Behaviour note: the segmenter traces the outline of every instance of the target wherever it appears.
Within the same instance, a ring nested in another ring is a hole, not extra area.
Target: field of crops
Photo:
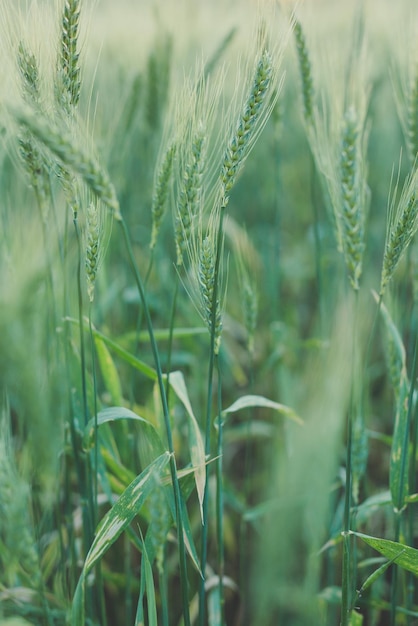
[[[0,626],[254,626],[412,626],[418,623],[418,466],[417,370],[418,366],[418,63],[418,7],[415,0],[264,2],[238,0],[0,0]]]

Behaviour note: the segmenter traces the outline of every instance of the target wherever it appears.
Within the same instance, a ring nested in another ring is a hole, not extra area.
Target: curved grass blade
[[[121,405],[123,400],[122,387],[117,368],[111,355],[107,347],[102,338],[96,336],[94,339],[99,365],[106,388],[110,395],[112,400],[112,403],[117,406]]]
[[[200,508],[201,517],[203,521],[203,502],[206,478],[205,455],[204,445],[202,435],[191,405],[186,386],[183,374],[179,371],[170,373],[169,380],[171,387],[183,404],[186,410],[190,420],[189,437],[190,452],[192,463],[194,467],[194,472],[196,487]]]
[[[99,426],[105,423],[126,419],[132,420],[138,422],[140,426],[144,431],[152,449],[157,455],[161,455],[164,451],[164,446],[154,426],[149,421],[130,410],[124,407],[110,407],[99,412],[97,418],[97,425]],[[87,450],[92,444],[94,437],[95,420],[93,417],[88,423],[85,429],[84,436],[84,446]]]
[[[417,576],[418,576],[418,550],[409,546],[393,541],[374,537],[353,531],[352,534],[359,538],[378,552],[397,565]]]
[[[240,410],[253,407],[269,408],[273,409],[288,418],[302,424],[303,420],[298,416],[294,410],[287,406],[268,399],[263,396],[253,395],[247,395],[241,397],[230,406],[223,410],[223,414],[235,413]]]
[[[146,546],[142,539],[141,583],[141,587],[138,602],[135,624],[141,625],[145,623],[144,618],[144,610],[143,606],[144,600],[144,590],[147,598],[147,604],[148,626],[158,626],[156,606],[156,602],[154,581],[150,558],[149,558]]]
[[[72,607],[71,622],[73,626],[79,626],[85,623],[85,581],[88,574],[138,513],[155,484],[155,477],[160,475],[168,464],[170,455],[166,452],[151,463],[125,490],[117,501],[99,524],[93,543],[87,555],[81,575],[77,585]]]
[[[102,333],[93,328],[92,331],[94,338],[99,337],[108,348],[109,348],[123,360],[145,376],[151,380],[156,381],[157,379],[157,374],[154,368],[145,363],[123,348],[115,342],[107,337]],[[65,320],[78,325],[78,320],[67,317]],[[88,321],[86,321],[86,326],[88,329]]]
[[[368,576],[357,593],[358,597],[360,597],[378,578],[386,572],[386,571],[396,560],[404,551],[404,547],[402,550],[391,559],[382,564],[382,565]]]
[[[389,367],[389,372],[396,399],[396,415],[392,441],[390,463],[390,488],[394,509],[399,511],[404,508],[408,494],[409,448],[409,434],[410,420],[409,399],[410,394],[408,377],[406,367],[406,352],[399,332],[391,317],[387,308],[381,303],[380,308],[381,314],[384,321],[387,333],[387,347]]]

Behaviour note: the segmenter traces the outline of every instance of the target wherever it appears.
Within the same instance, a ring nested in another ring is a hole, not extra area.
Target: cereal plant
[[[348,3],[317,2],[197,3],[66,0],[19,2],[4,0],[0,9],[0,299],[0,624],[12,626],[155,625],[169,626],[334,625],[412,626],[418,619],[417,472],[418,426],[415,389],[418,369],[417,268],[417,106],[416,6],[413,0]]]

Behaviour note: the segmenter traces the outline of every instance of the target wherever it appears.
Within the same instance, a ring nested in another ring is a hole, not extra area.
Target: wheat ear
[[[301,24],[298,20],[295,20],[294,25],[294,32],[296,43],[302,87],[303,106],[305,122],[309,125],[313,123],[313,109],[314,91],[311,64],[305,37]]]
[[[383,262],[382,267],[380,287],[380,294],[382,297],[393,275],[398,264],[410,243],[416,232],[418,227],[418,211],[417,188],[417,181],[418,171],[415,171],[412,175],[408,176],[405,182],[397,207],[395,209],[393,200],[390,206]]]
[[[61,26],[61,31],[60,46],[57,65],[57,78],[55,86],[55,95],[58,106],[64,110],[67,115],[71,114],[77,106],[80,98],[80,91],[81,85],[78,47],[79,29],[80,5],[80,0],[65,0]]]
[[[32,134],[26,129],[22,129],[19,138],[19,144],[20,156],[29,176],[29,181],[35,192],[43,221],[46,222],[48,216],[49,202],[48,204],[49,190],[49,169],[45,157],[40,151],[34,140]],[[25,102],[36,110],[40,110],[41,96],[38,64],[35,55],[30,52],[26,47],[23,42],[20,42],[18,47],[17,56],[17,64],[21,80],[21,88],[22,96]]]
[[[262,115],[269,90],[272,76],[272,61],[269,52],[265,50],[259,59],[251,88],[242,112],[239,117],[235,132],[226,149],[221,169],[221,180],[223,187],[224,202],[226,201],[232,188],[257,137],[263,126],[262,122],[267,120],[267,115]]]
[[[205,159],[205,154],[206,134],[203,126],[201,124],[192,140],[190,160],[185,167],[180,187],[175,220],[175,236],[176,254],[177,258],[176,263],[178,267],[183,266],[183,255],[188,245],[190,239],[192,226],[193,222],[197,216],[201,206],[202,192],[202,177]]]
[[[214,306],[215,288],[215,255],[213,242],[208,235],[202,241],[199,253],[198,278],[202,303],[202,309],[204,318],[210,333],[214,333],[215,340],[214,343],[214,355],[219,353],[222,329],[222,318],[219,298],[216,297],[216,303]],[[213,307],[216,307],[215,315],[213,315]]]
[[[359,282],[362,271],[362,266],[364,247],[365,199],[365,193],[361,159],[361,144],[362,140],[358,118],[355,109],[351,105],[344,116],[340,163],[341,189],[341,224],[345,259],[351,284],[355,290],[359,290]]]
[[[94,194],[100,199],[113,211],[115,219],[120,220],[121,216],[119,204],[114,187],[107,173],[94,157],[83,148],[77,145],[69,133],[53,124],[44,118],[27,109],[16,107],[9,107],[10,112],[18,123],[26,128],[57,157],[64,167],[68,167],[81,177]]]
[[[173,143],[167,150],[165,154],[156,180],[152,203],[151,214],[152,212],[152,228],[150,245],[150,249],[153,250],[156,244],[162,221],[167,201],[171,176],[173,168],[174,158],[176,150],[176,147]]]

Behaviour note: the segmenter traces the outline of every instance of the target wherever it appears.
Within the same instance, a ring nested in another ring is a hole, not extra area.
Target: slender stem
[[[182,593],[183,613],[185,626],[190,626],[187,569],[185,545],[183,532],[181,495],[177,472],[174,449],[168,406],[159,353],[154,333],[153,326],[145,294],[144,286],[135,260],[127,227],[124,219],[122,217],[118,220],[121,227],[129,260],[135,279],[142,304],[146,322],[157,373],[157,381],[161,400],[167,439],[168,448],[170,453],[170,468],[176,512],[176,517],[179,547],[181,585]]]
[[[409,456],[407,453],[410,436],[410,427],[414,409],[413,407],[414,401],[415,382],[418,371],[418,333],[415,333],[415,342],[412,367],[410,378],[410,385],[408,399],[408,407],[401,458],[400,476],[399,493],[403,495],[405,487],[405,471]],[[396,611],[398,591],[398,569],[395,563],[392,572],[391,599],[391,617],[390,626],[396,626]],[[405,508],[400,511],[395,513],[395,541],[399,542],[401,531],[401,522],[405,515]],[[413,459],[410,463],[414,463]]]
[[[98,414],[97,391],[97,379],[96,370],[95,349],[92,322],[92,304],[90,301],[89,310],[89,331],[91,351],[93,387],[94,433],[94,446],[91,458],[92,471],[93,499],[92,521],[94,529],[98,521],[98,460],[99,452],[98,429]],[[107,625],[104,588],[103,583],[103,579],[101,567],[101,562],[96,565],[96,581],[98,610],[100,618],[100,622],[103,626]]]
[[[212,396],[215,362],[216,322],[217,309],[219,273],[223,234],[223,221],[227,200],[224,198],[220,208],[220,212],[217,238],[214,274],[214,282],[211,318],[210,346],[208,376],[207,402],[205,428],[205,455],[209,457],[211,450],[210,438],[211,434]],[[205,576],[207,557],[208,517],[209,493],[208,485],[210,468],[206,464],[205,471],[205,488],[202,506],[203,516],[203,524],[201,542],[201,568],[203,576],[199,586],[199,609],[198,626],[204,626],[206,609],[205,604],[206,595],[205,582]]]
[[[220,621],[220,626],[224,626],[224,593],[223,588],[224,566],[224,546],[223,523],[223,511],[224,507],[223,494],[223,428],[222,405],[222,379],[218,354],[216,357],[216,368],[218,376],[218,388],[217,392],[218,398],[218,430],[217,453],[216,469],[217,487],[216,497],[217,501],[216,516],[217,537],[218,545],[218,560],[219,582]]]
[[[353,340],[351,368],[352,372],[351,382],[350,405],[347,418],[346,471],[345,497],[344,506],[343,531],[342,585],[341,620],[341,626],[349,626],[351,617],[353,590],[355,587],[355,573],[353,570],[353,539],[350,533],[351,526],[352,484],[353,480],[352,471],[352,458],[354,414],[355,409],[354,388],[355,350],[356,333],[358,310],[358,289],[355,292],[355,305],[353,329]]]
[[[199,585],[199,611],[198,626],[204,626],[206,609],[205,605],[206,595],[205,583],[206,577],[207,549],[208,527],[209,491],[208,485],[209,475],[209,465],[205,465],[205,487],[202,506],[203,513],[200,558],[201,567],[203,575]],[[208,370],[207,400],[205,430],[205,456],[208,457],[211,452],[211,445],[210,441],[211,429],[212,397],[214,365],[215,358],[214,349],[210,349],[210,354]],[[214,338],[211,342],[214,348]]]
[[[82,383],[82,392],[83,410],[84,426],[86,426],[88,422],[87,390],[86,383],[86,366],[85,349],[83,317],[83,304],[81,272],[82,263],[81,246],[81,241],[77,217],[75,216],[73,220],[76,236],[78,251],[77,274],[78,311],[79,322],[80,340],[81,375]]]
[[[412,436],[412,442],[411,459],[409,477],[409,487],[410,493],[416,493],[417,485],[416,471],[417,461],[418,435],[418,416],[417,411],[418,407],[418,403],[415,401],[413,413]],[[409,545],[412,546],[414,542],[414,529],[417,509],[415,504],[410,504],[408,510],[408,521]],[[407,581],[407,609],[412,610],[413,604],[415,587],[414,576],[409,572],[406,573]],[[414,334],[417,338],[417,324],[416,313],[414,309],[412,329],[414,329]],[[412,624],[411,616],[407,615],[407,622],[408,626]]]
[[[310,188],[311,202],[313,214],[313,228],[315,248],[315,269],[317,288],[317,293],[320,322],[321,335],[323,335],[325,326],[324,303],[323,285],[322,266],[322,250],[319,223],[319,211],[316,199],[315,187],[316,173],[315,162],[312,153],[310,153],[311,174],[310,177]]]
[[[93,479],[93,490],[94,510],[93,525],[97,525],[98,513],[98,437],[98,422],[97,385],[96,367],[95,356],[95,349],[92,325],[92,303],[90,303],[89,310],[89,329],[91,350],[92,366],[93,389],[94,415],[94,434]]]
[[[73,221],[76,235],[78,253],[77,270],[78,315],[79,321],[80,354],[81,366],[82,402],[84,427],[88,422],[87,388],[86,375],[86,364],[83,317],[82,274],[81,238],[78,226],[78,220],[75,214]],[[93,487],[90,478],[88,459],[87,456],[84,462],[82,485],[80,486],[86,497],[87,501],[83,508],[85,509],[85,516],[83,527],[86,554],[92,542],[94,534],[94,516]]]
[[[162,626],[169,626],[169,621],[168,598],[168,591],[167,570],[165,566],[162,572],[159,573],[159,585],[161,600]],[[166,559],[166,546],[164,546],[164,562]]]
[[[172,351],[173,343],[174,322],[177,304],[177,300],[179,288],[179,278],[177,273],[176,278],[173,297],[170,319],[169,333],[167,353],[167,367],[166,390],[167,401],[168,403],[170,388],[170,383],[169,379],[171,368]]]

